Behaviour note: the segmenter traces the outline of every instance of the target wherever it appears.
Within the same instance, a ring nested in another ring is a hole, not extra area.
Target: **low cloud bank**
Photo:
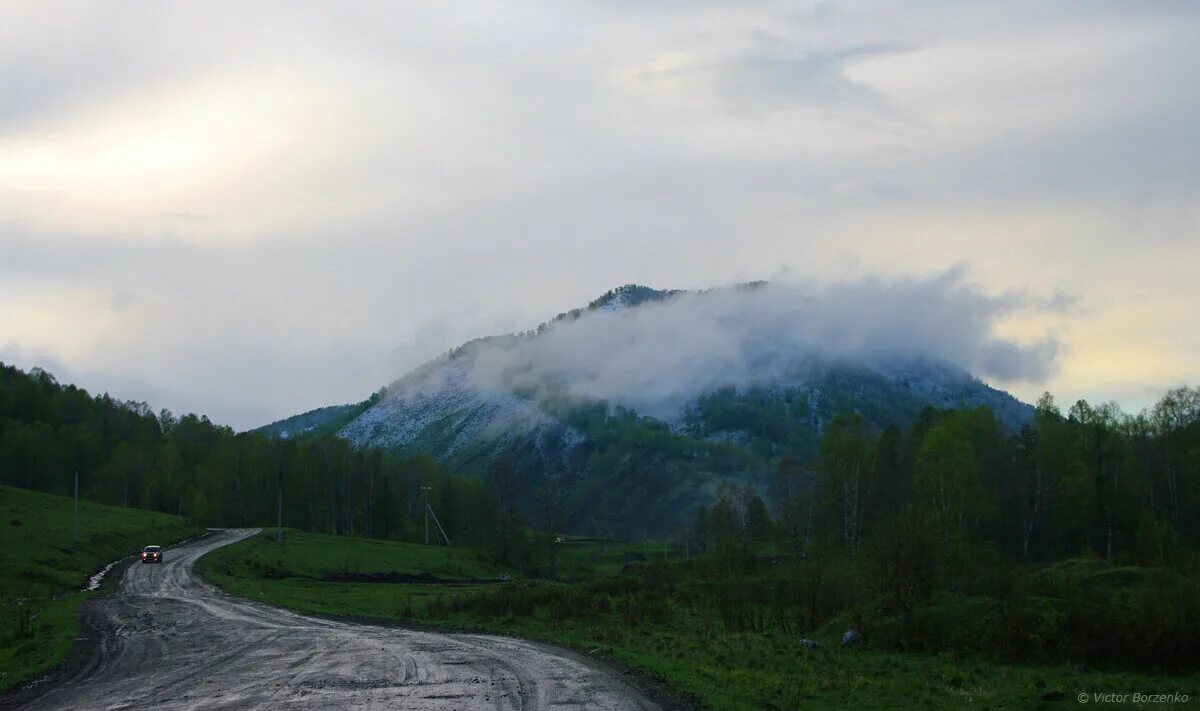
[[[666,300],[618,310],[586,312],[580,319],[557,321],[535,337],[488,340],[475,347],[467,375],[474,386],[483,390],[506,391],[541,388],[548,382],[557,383],[567,396],[604,400],[660,416],[670,416],[699,394],[723,386],[745,387],[759,383],[800,380],[811,363],[843,360],[884,368],[890,362],[924,359],[953,364],[983,378],[1004,382],[1044,380],[1054,368],[1059,343],[1049,336],[1032,343],[1009,340],[996,335],[996,324],[1018,310],[1059,310],[1070,302],[1059,295],[1049,301],[1016,293],[989,295],[966,281],[960,269],[930,277],[889,280],[869,278],[816,288],[784,283],[729,287],[681,294]]]

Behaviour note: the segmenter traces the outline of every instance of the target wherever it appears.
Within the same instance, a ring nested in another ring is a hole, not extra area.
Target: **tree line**
[[[688,549],[704,552],[694,564],[728,628],[761,630],[766,623],[786,629],[815,630],[835,619],[865,631],[875,644],[902,650],[979,652],[1007,660],[1083,662],[1107,666],[1193,669],[1200,660],[1200,388],[1171,389],[1151,408],[1139,414],[1124,413],[1114,404],[1095,406],[1080,400],[1063,413],[1049,394],[1041,397],[1029,422],[1017,432],[1005,432],[988,409],[924,410],[910,427],[875,430],[853,413],[834,417],[820,435],[818,456],[808,463],[787,456],[779,460],[769,507],[752,485],[722,484],[712,505],[699,510],[687,533]]]
[[[687,547],[699,551],[733,542],[773,543],[798,560],[814,547],[835,543],[849,560],[879,539],[929,540],[943,551],[984,545],[1018,561],[1050,561],[1087,553],[1109,560],[1162,562],[1181,550],[1200,550],[1200,389],[1172,389],[1150,410],[1129,415],[1112,403],[1096,406],[1080,400],[1063,413],[1048,393],[1040,399],[1029,422],[1016,433],[1006,432],[989,409],[923,410],[909,427],[877,430],[857,414],[836,415],[823,429],[813,461],[784,456],[776,464],[773,485],[761,495],[750,486],[722,484],[713,505],[700,509],[687,533]],[[0,483],[69,496],[74,472],[80,473],[84,495],[95,501],[175,513],[202,525],[266,525],[275,521],[281,491],[284,525],[317,532],[424,540],[424,486],[432,486],[428,499],[451,538],[524,559],[524,518],[550,533],[566,525],[561,507],[569,492],[549,478],[531,492],[522,492],[520,473],[512,461],[494,461],[482,478],[455,477],[429,458],[354,447],[329,434],[287,439],[234,431],[192,414],[181,416],[58,383],[49,373],[0,365]]]
[[[0,363],[0,483],[62,495],[72,495],[74,473],[80,474],[81,495],[100,503],[138,507],[179,515],[203,526],[261,526],[276,523],[281,499],[283,525],[310,531],[418,541],[424,539],[425,486],[430,486],[429,501],[452,541],[482,546],[498,526],[497,504],[482,482],[452,476],[427,457],[409,457],[367,448],[353,448],[330,433],[299,439],[280,439],[257,433],[239,433],[194,414],[176,416],[166,409],[155,414],[146,403],[118,401],[107,395],[94,396],[73,385],[60,385],[51,374],[36,368],[28,373]]]
[[[1013,559],[1042,562],[1081,555],[1141,563],[1163,562],[1182,549],[1200,549],[1200,389],[1184,387],[1169,391],[1152,408],[1137,414],[1124,413],[1114,402],[1095,406],[1082,399],[1063,412],[1048,393],[1040,397],[1030,421],[1017,432],[1006,432],[987,407],[940,411],[928,406],[907,429],[890,426],[878,432],[856,414],[838,414],[823,428],[815,461],[805,462],[790,456],[780,459],[769,495],[775,504],[773,517],[754,487],[723,483],[713,505],[699,510],[692,534],[698,546],[729,540],[776,541],[798,559],[814,544],[836,542],[847,558],[854,558],[872,538],[895,536],[897,530],[918,531],[941,546],[989,544]]]

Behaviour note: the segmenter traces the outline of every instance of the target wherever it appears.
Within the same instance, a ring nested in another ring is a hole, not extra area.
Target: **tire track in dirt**
[[[88,601],[84,617],[99,637],[91,662],[20,708],[31,710],[153,708],[157,711],[220,708],[386,708],[465,711],[481,709],[644,711],[660,708],[623,674],[581,655],[537,643],[488,635],[440,633],[318,619],[231,596],[200,579],[192,565],[204,553],[254,534],[251,530],[223,531],[166,551],[162,565],[130,565],[113,596]]]

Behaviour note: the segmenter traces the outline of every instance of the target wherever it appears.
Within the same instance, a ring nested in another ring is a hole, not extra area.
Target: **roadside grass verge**
[[[199,567],[206,574],[216,573],[237,578],[305,578],[317,580],[339,576],[366,576],[393,573],[430,576],[445,582],[486,579],[498,580],[512,569],[491,565],[474,551],[383,540],[313,534],[284,528],[282,546],[275,541],[278,529],[270,528],[236,544],[218,549],[204,556]]]
[[[669,566],[634,564],[623,573],[585,575],[590,554],[583,545],[575,550],[577,580],[570,583],[538,580],[452,585],[322,582],[320,578],[347,567],[381,571],[442,574],[457,569],[499,572],[470,551],[288,532],[281,547],[267,533],[210,553],[198,563],[203,573],[229,592],[303,612],[514,635],[569,646],[635,667],[693,698],[703,707],[736,711],[755,709],[896,709],[1013,709],[1050,708],[1077,703],[1079,693],[1184,693],[1195,703],[1200,697],[1200,677],[1098,671],[1063,665],[997,664],[969,656],[888,652],[864,646],[839,647],[840,628],[829,626],[811,636],[823,647],[812,651],[800,644],[801,634],[785,633],[765,623],[759,630],[733,631],[713,602],[709,586]],[[601,559],[594,570],[611,571],[614,562]],[[1146,708],[1172,708],[1170,704],[1154,703]]]
[[[0,485],[0,672],[0,690],[5,690],[34,677],[60,662],[71,649],[78,634],[78,607],[95,593],[81,591],[90,576],[112,561],[132,554],[145,545],[155,543],[165,545],[197,533],[183,518],[154,512],[79,502],[79,544],[72,544],[72,499]]]

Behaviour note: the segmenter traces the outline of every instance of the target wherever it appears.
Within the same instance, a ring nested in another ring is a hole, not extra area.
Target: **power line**
[[[448,548],[451,547],[450,541],[435,513],[427,503],[427,514],[433,516],[434,522],[441,534]]]

